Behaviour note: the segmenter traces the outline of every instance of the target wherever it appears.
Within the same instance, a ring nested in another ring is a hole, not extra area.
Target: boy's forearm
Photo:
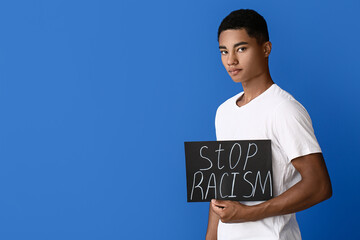
[[[312,154],[293,160],[294,167],[301,173],[302,180],[279,196],[255,206],[246,206],[238,202],[226,201],[220,201],[218,200],[211,203],[212,209],[220,218],[224,222],[239,222],[254,221],[273,216],[282,215],[297,212],[308,208],[330,197],[332,194],[330,179],[323,159],[321,154]]]
[[[329,198],[331,195],[331,188],[325,184],[318,189],[313,189],[309,190],[311,183],[307,183],[302,180],[291,188],[279,196],[270,200],[255,206],[251,206],[248,210],[249,215],[248,217],[250,221],[253,221],[263,219],[269,217],[288,214],[298,212],[306,209]]]

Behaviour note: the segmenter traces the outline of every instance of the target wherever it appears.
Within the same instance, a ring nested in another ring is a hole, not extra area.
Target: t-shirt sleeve
[[[277,141],[282,151],[284,151],[287,156],[289,160],[306,155],[313,153],[321,152],[321,149],[315,136],[311,120],[309,115],[305,108],[301,104],[295,100],[288,100],[283,102],[275,109],[274,114],[273,130],[275,134],[276,141]]]

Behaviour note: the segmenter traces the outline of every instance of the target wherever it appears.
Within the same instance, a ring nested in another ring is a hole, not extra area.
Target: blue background
[[[215,140],[214,117],[219,104],[242,90],[241,85],[233,83],[221,64],[216,34],[219,23],[230,11],[241,8],[253,8],[267,19],[273,49],[270,58],[270,69],[274,81],[293,95],[306,107],[313,121],[315,132],[323,150],[335,193],[331,199],[297,215],[304,239],[360,239],[358,218],[360,197],[358,176],[359,160],[360,111],[358,95],[360,75],[359,71],[360,1],[256,1],[252,0],[194,1],[144,1],[38,1],[0,1],[0,239],[204,239],[207,223],[208,203],[186,203],[185,163],[183,141]]]

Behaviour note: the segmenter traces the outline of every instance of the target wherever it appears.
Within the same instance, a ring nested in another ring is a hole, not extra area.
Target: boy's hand
[[[244,205],[236,201],[222,200],[218,200],[212,199],[210,205],[211,203],[211,208],[213,212],[219,216],[220,220],[224,223],[238,223],[242,222],[251,221],[251,219],[248,213],[249,213],[249,206]]]

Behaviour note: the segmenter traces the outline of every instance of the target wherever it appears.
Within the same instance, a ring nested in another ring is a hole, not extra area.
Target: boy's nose
[[[227,63],[230,67],[230,65],[235,65],[239,63],[237,58],[235,54],[231,53],[230,53],[228,58]]]

